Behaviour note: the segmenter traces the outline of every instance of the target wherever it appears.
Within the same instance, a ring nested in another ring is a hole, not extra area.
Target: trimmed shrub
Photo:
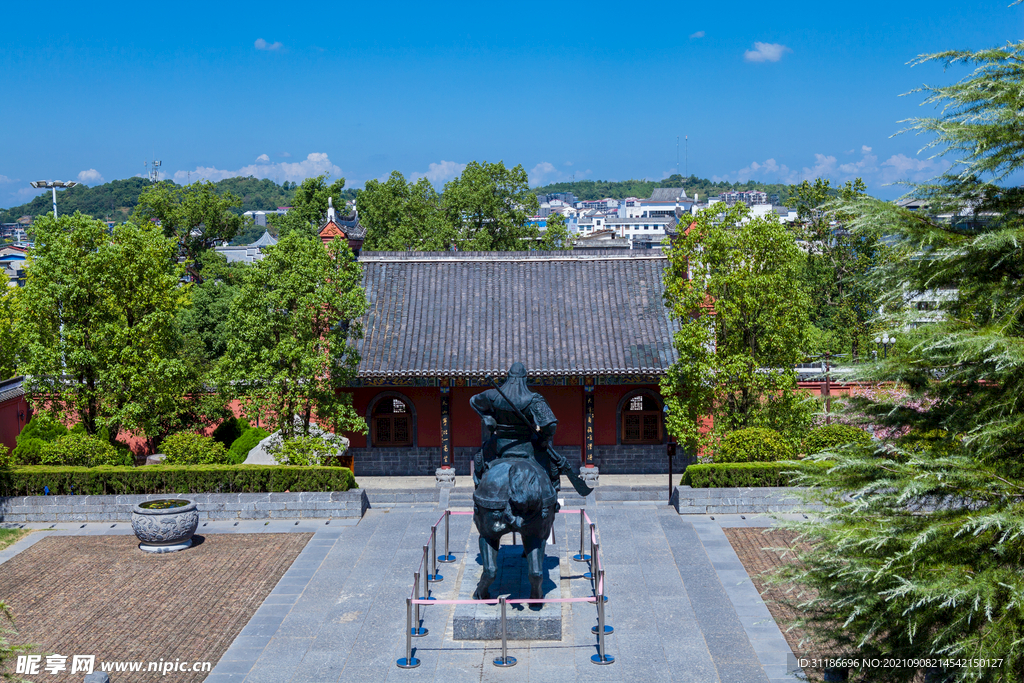
[[[855,426],[840,424],[831,424],[829,425],[822,425],[810,431],[805,440],[804,444],[805,452],[811,454],[832,450],[848,444],[866,444],[871,442],[871,436],[863,430]]]
[[[170,436],[163,441],[161,448],[166,456],[165,463],[169,465],[228,465],[229,455],[223,444],[216,441],[211,437],[204,436],[191,432],[180,432]]]
[[[819,466],[828,466],[828,463],[808,462],[765,462],[759,463],[696,464],[687,466],[680,483],[695,488],[750,487],[781,487],[790,485],[795,472],[801,468]]]
[[[309,466],[317,466],[323,464],[327,459],[339,456],[344,451],[334,442],[330,442],[326,439],[313,436],[297,436],[270,449],[275,461],[282,465]]]
[[[782,435],[772,429],[762,428],[747,428],[730,433],[723,439],[718,451],[714,458],[714,463],[770,462],[792,459],[795,455],[794,450]]]
[[[13,455],[6,446],[0,443],[0,469],[7,469],[14,465],[14,460]]]
[[[231,464],[241,464],[247,458],[249,451],[256,447],[261,441],[271,434],[259,427],[250,427],[237,439],[231,444],[230,453]]]
[[[211,435],[213,439],[228,448],[249,428],[248,420],[232,417],[225,420],[213,431]]]
[[[105,465],[116,466],[131,466],[133,462],[130,452],[126,449],[117,449],[108,442],[81,432],[73,431],[60,437],[54,442],[45,444],[41,457],[41,465],[92,467]]]
[[[46,440],[35,438],[23,438],[21,434],[17,439],[17,445],[11,455],[12,461],[18,465],[36,465],[40,464],[43,453],[48,444]]]
[[[28,496],[43,495],[47,486],[51,495],[103,495],[165,493],[201,493],[311,491],[343,491],[359,488],[350,469],[339,467],[292,467],[272,465],[223,465],[183,466],[152,465],[144,467],[49,467],[45,466],[19,467],[0,471],[0,496]]]
[[[22,430],[17,439],[18,443],[23,439],[39,439],[46,442],[53,442],[58,438],[68,433],[68,429],[51,414],[44,411],[40,411],[34,415]]]

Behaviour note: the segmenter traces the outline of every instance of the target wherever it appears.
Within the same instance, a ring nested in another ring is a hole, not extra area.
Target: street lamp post
[[[71,188],[79,184],[75,181],[33,181],[30,183],[33,188],[40,189],[51,189],[52,191],[53,211],[55,220],[57,218],[56,193],[56,188]]]
[[[881,345],[883,350],[883,359],[887,358],[887,349],[896,342],[895,338],[890,336],[886,333],[884,333],[880,336],[875,338],[874,341],[876,345]]]

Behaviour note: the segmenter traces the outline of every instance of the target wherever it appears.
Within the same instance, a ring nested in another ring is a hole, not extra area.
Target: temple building
[[[368,304],[357,379],[352,389],[355,409],[367,419],[368,435],[350,434],[354,469],[357,475],[433,475],[438,467],[451,464],[458,474],[468,474],[471,457],[481,444],[481,421],[468,402],[471,396],[488,388],[487,376],[501,381],[514,361],[525,364],[532,389],[545,397],[558,419],[554,447],[582,466],[596,466],[601,473],[667,473],[666,435],[659,381],[677,357],[671,341],[678,327],[664,304],[664,274],[669,262],[659,250],[584,252],[364,252],[360,255]],[[674,467],[681,470],[686,458],[678,457]]]

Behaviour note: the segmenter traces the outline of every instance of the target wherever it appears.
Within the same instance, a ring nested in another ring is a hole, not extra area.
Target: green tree
[[[866,187],[860,178],[833,189],[829,180],[818,178],[813,184],[806,180],[791,188],[792,203],[798,213],[798,221],[792,225],[793,233],[807,246],[803,272],[806,289],[812,296],[811,323],[817,328],[811,331],[809,352],[817,354],[829,351],[833,354],[848,354],[854,357],[862,356],[870,346],[870,320],[874,313],[874,294],[864,276],[880,260],[883,250],[877,235],[854,234],[846,227],[853,216],[845,212],[827,209],[827,205],[838,199],[848,202],[865,195]]]
[[[914,194],[930,203],[928,210],[914,212],[863,197],[843,202],[837,207],[853,215],[853,234],[886,235],[895,253],[871,272],[884,310],[878,324],[898,335],[897,351],[887,360],[861,370],[859,380],[893,382],[902,391],[863,397],[854,408],[875,425],[883,443],[866,447],[850,446],[814,458],[831,463],[831,468],[810,468],[805,478],[827,508],[819,518],[797,527],[812,547],[786,577],[812,589],[802,609],[819,642],[833,641],[858,657],[932,656],[974,662],[997,658],[999,665],[968,663],[947,668],[942,681],[1024,681],[1024,574],[1024,508],[1021,503],[1024,484],[1024,296],[1024,192],[994,185],[1024,166],[1024,136],[1018,121],[1024,108],[1024,41],[977,52],[946,51],[917,60],[977,66],[969,76],[949,86],[921,88],[927,103],[941,106],[939,117],[913,119],[908,130],[929,135],[939,153],[953,155],[954,166],[937,180],[914,188]],[[916,316],[907,303],[914,294],[945,289],[937,321],[911,328]],[[872,669],[871,680],[912,681],[920,672],[910,668]]]
[[[109,233],[106,225],[77,214],[54,220],[51,216],[35,222],[37,242],[27,261],[27,284],[17,297],[16,333],[22,344],[21,371],[27,375],[26,388],[31,400],[39,407],[50,406],[82,423],[90,435],[106,427],[112,441],[122,429],[157,437],[161,421],[181,412],[183,398],[198,383],[179,356],[181,341],[174,318],[188,300],[188,290],[179,283],[183,271],[174,258],[177,245],[152,224],[124,223]]]
[[[448,219],[459,231],[458,248],[462,250],[496,251],[519,250],[530,248],[524,240],[536,238],[538,231],[529,224],[530,218],[539,211],[537,196],[529,190],[527,173],[520,164],[508,170],[502,163],[474,162],[467,165],[462,174],[445,185],[442,197],[442,202]]]
[[[718,206],[699,211],[691,227],[667,251],[670,266],[666,274],[666,300],[672,315],[683,323],[673,341],[680,360],[672,366],[661,384],[670,410],[667,421],[668,431],[690,447],[706,448],[727,431],[762,425],[767,414],[779,413],[779,404],[796,400],[792,390],[797,386],[793,367],[799,360],[807,318],[808,298],[798,279],[801,253],[774,214],[751,219],[747,207],[738,204],[722,212]],[[715,428],[706,434],[701,432],[710,417]]]
[[[227,352],[220,364],[224,386],[230,386],[241,399],[244,411],[251,420],[260,417],[281,429],[288,438],[300,433],[309,436],[309,423],[314,418],[338,431],[362,431],[366,427],[351,405],[351,395],[342,390],[354,377],[359,358],[353,342],[362,333],[359,321],[367,306],[361,282],[361,269],[344,240],[336,239],[326,245],[297,229],[283,236],[278,244],[266,250],[265,257],[246,272],[239,294],[232,302]],[[298,416],[301,426],[297,428],[292,416]]]
[[[569,232],[563,215],[558,213],[552,213],[547,218],[547,224],[540,241],[539,245],[541,250],[560,250],[571,249],[573,244],[572,237]]]
[[[383,251],[441,251],[449,249],[457,237],[454,225],[446,216],[442,207],[440,195],[425,177],[415,182],[407,181],[401,173],[393,171],[387,181],[368,180],[358,196],[359,221],[367,228],[367,236],[363,246],[368,250]]]
[[[0,285],[0,313],[0,379],[5,379],[14,376],[17,370],[17,338],[14,332],[14,323],[15,307],[14,300],[17,293],[16,289]]]
[[[294,191],[291,209],[283,216],[274,215],[269,218],[281,238],[294,230],[309,236],[316,236],[318,229],[326,216],[329,198],[333,201],[333,205],[340,213],[344,213],[345,204],[342,192],[345,184],[345,178],[340,178],[329,185],[327,174],[305,179]]]
[[[244,263],[228,263],[225,257],[212,249],[200,255],[198,261],[201,282],[193,285],[190,291],[190,305],[181,309],[178,314],[178,323],[190,353],[199,366],[205,367],[220,358],[226,352],[231,304],[238,292],[245,272],[249,266]]]
[[[158,220],[165,236],[174,240],[178,246],[178,253],[171,256],[184,256],[189,273],[197,281],[201,281],[200,269],[197,262],[200,254],[220,241],[230,241],[242,226],[242,218],[233,211],[242,205],[240,199],[229,192],[219,195],[212,183],[201,181],[182,188],[166,183],[153,184],[141,193],[133,217],[134,222],[142,224]]]

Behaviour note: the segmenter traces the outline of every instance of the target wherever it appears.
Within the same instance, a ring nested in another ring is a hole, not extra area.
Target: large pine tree
[[[856,400],[853,408],[880,436],[873,446],[814,456],[833,463],[829,469],[810,468],[805,476],[827,508],[818,519],[797,525],[813,548],[787,576],[812,590],[802,594],[804,616],[820,642],[834,641],[842,652],[859,657],[940,657],[950,660],[929,673],[932,681],[1024,681],[1024,380],[1024,191],[999,186],[1024,165],[1024,41],[980,52],[943,52],[917,61],[974,66],[974,72],[951,86],[919,88],[940,115],[912,120],[907,130],[930,136],[929,147],[953,163],[936,181],[912,189],[925,206],[915,212],[863,197],[832,207],[855,215],[854,234],[882,238],[893,246],[892,258],[868,275],[884,293],[880,323],[899,340],[890,358],[863,370],[862,377],[890,388]],[[922,674],[916,667],[871,668],[870,681],[909,681]],[[936,311],[918,311],[916,296],[940,302]]]

